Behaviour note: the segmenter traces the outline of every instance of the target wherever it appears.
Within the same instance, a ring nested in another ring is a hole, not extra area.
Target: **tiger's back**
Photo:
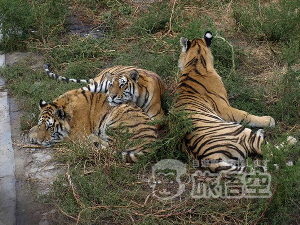
[[[231,107],[228,99],[226,90],[220,76],[216,72],[213,65],[213,58],[209,48],[212,40],[212,34],[208,31],[202,39],[197,39],[189,40],[185,38],[181,38],[180,43],[182,47],[182,52],[179,59],[179,67],[183,71],[176,91],[178,97],[175,104],[175,110],[184,110],[188,112],[194,126],[193,131],[185,136],[184,144],[193,158],[199,160],[201,166],[206,167],[213,172],[218,172],[222,171],[229,172],[243,171],[246,167],[241,165],[249,155],[261,155],[261,145],[264,138],[264,134],[263,130],[254,131],[239,124],[245,123],[251,126],[257,126],[261,127],[268,126],[273,126],[275,123],[274,119],[268,116],[262,117],[255,116],[241,110]]]
[[[109,103],[113,105],[132,101],[145,111],[151,119],[156,119],[160,120],[164,118],[164,113],[161,106],[161,103],[165,88],[164,84],[162,80],[156,73],[143,69],[138,68],[133,66],[116,66],[109,68],[105,69],[98,74],[95,78],[91,80],[77,79],[71,79],[57,75],[51,72],[50,72],[48,63],[44,66],[45,70],[49,76],[54,79],[62,80],[68,82],[89,83],[87,86],[82,88],[82,90],[88,91],[96,93],[105,93],[109,96],[117,97],[116,102],[114,99],[108,98]],[[110,87],[115,80],[116,83],[119,79],[126,80],[125,84],[126,88],[122,88],[119,83],[113,85],[117,88],[111,89]],[[131,78],[131,72],[136,71],[137,75],[136,79]],[[110,79],[107,79],[109,75]]]

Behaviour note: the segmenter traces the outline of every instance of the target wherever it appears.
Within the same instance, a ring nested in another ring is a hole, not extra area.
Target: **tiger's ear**
[[[130,77],[134,82],[138,82],[139,76],[139,74],[137,70],[134,70],[130,73]]]
[[[63,109],[62,108],[58,108],[55,112],[56,117],[58,117],[58,118],[63,120],[65,117],[65,113]]]
[[[110,80],[111,80],[112,76],[112,74],[108,72],[106,74],[107,79]]]
[[[183,37],[181,37],[180,40],[180,44],[182,47],[182,52],[186,52],[190,47],[191,43],[187,38]]]
[[[213,36],[211,32],[209,31],[207,31],[204,36],[204,38],[206,42],[207,47],[210,47],[212,39],[213,39]]]
[[[39,106],[40,110],[49,104],[45,101],[41,99],[39,103]]]

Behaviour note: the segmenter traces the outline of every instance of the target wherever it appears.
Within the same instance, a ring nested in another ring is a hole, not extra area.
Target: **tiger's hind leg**
[[[227,108],[225,108],[222,110],[224,113],[220,115],[224,120],[234,122],[241,124],[246,124],[252,127],[274,127],[275,125],[275,120],[270,116],[256,116],[248,113],[248,112],[231,107]]]
[[[209,169],[213,173],[222,173],[229,177],[247,172],[248,168],[246,164],[246,159],[251,155],[261,156],[261,145],[264,140],[264,130],[260,129],[255,132],[250,129],[237,125],[239,129],[243,128],[243,130],[240,134],[240,137],[237,139],[227,140],[219,139],[218,135],[217,137],[212,136],[205,138],[210,141],[206,142],[206,146],[202,147],[202,154],[198,156],[201,160],[201,167]]]
[[[148,110],[146,110],[147,115],[152,119],[150,120],[155,120],[160,121],[156,124],[155,125],[156,127],[159,131],[162,127],[163,121],[165,117],[164,111],[163,110],[161,106],[161,102],[155,104],[151,106],[150,106]]]

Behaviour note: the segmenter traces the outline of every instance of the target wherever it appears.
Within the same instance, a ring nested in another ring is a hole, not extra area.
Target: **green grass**
[[[211,48],[214,56],[215,67],[224,82],[232,105],[257,115],[271,115],[276,119],[277,127],[266,130],[268,142],[278,144],[288,135],[293,135],[299,140],[300,95],[299,72],[299,28],[299,13],[293,13],[299,1],[295,0],[259,5],[257,1],[238,2],[234,1],[177,1],[173,10],[174,1],[165,0],[140,7],[123,1],[100,0],[46,1],[1,1],[0,13],[3,23],[5,37],[0,46],[7,51],[15,49],[26,49],[43,55],[45,62],[51,63],[53,70],[60,75],[75,78],[93,78],[104,68],[116,65],[133,65],[156,72],[161,76],[167,85],[167,90],[162,103],[167,116],[164,129],[160,134],[161,139],[153,145],[154,151],[132,166],[126,166],[121,163],[119,158],[106,151],[101,151],[89,143],[65,143],[59,146],[56,160],[69,166],[67,175],[61,175],[54,184],[51,196],[52,203],[59,208],[58,224],[76,223],[78,218],[80,224],[120,223],[127,224],[136,223],[140,224],[223,223],[256,224],[287,224],[300,223],[298,210],[300,205],[299,186],[299,163],[294,167],[286,167],[284,161],[299,158],[300,152],[299,143],[283,152],[271,146],[264,146],[264,157],[281,166],[281,171],[272,171],[272,190],[274,194],[271,201],[267,199],[203,199],[195,200],[190,197],[191,186],[187,185],[183,198],[168,202],[161,202],[149,195],[152,191],[147,182],[151,175],[151,165],[164,158],[178,159],[188,164],[188,173],[194,173],[189,158],[177,148],[178,142],[192,127],[185,113],[170,111],[174,96],[173,92],[178,78],[177,60],[180,53],[179,41],[180,37],[199,38],[208,30],[227,40],[214,38]],[[21,100],[23,108],[28,113],[23,119],[22,127],[25,131],[37,123],[38,111],[38,103],[40,99],[51,101],[68,90],[83,86],[76,84],[68,84],[49,79],[42,68],[32,69],[33,62],[26,59],[12,67],[0,70],[7,81],[10,92]],[[272,63],[280,66],[282,70],[274,72],[271,91],[267,91],[264,85],[258,80],[252,84],[248,78],[256,75],[254,69],[251,73],[246,69],[256,61],[257,71],[264,70],[264,62],[258,61],[238,43],[239,37],[252,47],[268,44],[274,52],[274,59]],[[105,36],[99,39],[81,37],[66,33],[67,26],[66,17],[73,10],[79,10],[87,18],[92,19],[94,24],[102,24],[105,28]],[[231,6],[233,11],[234,26],[224,28],[216,21],[222,13],[226,14]],[[17,18],[9,13],[17,8],[20,12]]]
[[[66,16],[67,10],[67,1],[63,0],[46,0],[42,1],[36,0],[31,1],[21,0],[4,0],[0,2],[0,18],[2,25],[2,30],[3,38],[0,43],[0,47],[2,50],[9,51],[20,48],[23,49],[27,47],[23,40],[33,39],[45,43],[50,38],[59,34],[63,30],[63,26]]]
[[[235,4],[234,11],[234,18],[237,24],[241,29],[252,37],[262,40],[265,39],[271,41],[283,41],[289,40],[300,37],[300,32],[297,28],[300,24],[300,17],[299,13],[297,9],[300,3],[300,0],[293,0],[287,1],[281,0],[277,2],[265,3],[260,4],[260,1],[256,0],[245,1],[243,4]]]
[[[278,98],[273,104],[270,108],[271,110],[271,115],[278,120],[284,121],[290,125],[296,124],[299,122],[300,110],[300,92],[299,94],[300,82],[299,84],[300,71],[293,71],[290,67],[287,72],[283,74],[279,84],[276,88]]]
[[[1,73],[5,78],[8,84],[9,90],[20,100],[22,100],[23,109],[27,111],[28,113],[24,121],[22,128],[26,130],[30,129],[36,122],[39,114],[38,103],[42,99],[48,102],[52,101],[60,95],[71,89],[81,87],[77,84],[72,84],[66,85],[66,83],[60,83],[54,80],[49,79],[43,70],[40,68],[36,70],[31,69],[30,65],[26,59],[11,68],[0,69]],[[44,91],[46,90],[53,90],[51,91]]]
[[[118,163],[116,163],[116,159],[104,150],[99,150],[89,143],[64,143],[61,147],[57,154],[58,161],[69,165],[65,176],[59,176],[53,186],[52,198],[54,199],[54,203],[59,206],[64,216],[57,220],[62,224],[67,224],[78,220],[82,224],[117,223],[130,224],[133,222],[141,224],[181,224],[184,222],[197,222],[201,221],[205,223],[221,221],[225,219],[230,223],[234,221],[244,221],[246,217],[249,223],[254,223],[258,219],[264,208],[266,201],[262,201],[243,199],[238,200],[222,199],[192,199],[190,195],[192,186],[186,183],[186,191],[182,196],[181,200],[177,199],[172,201],[160,201],[149,194],[153,191],[148,184],[148,180],[151,176],[148,170],[150,164],[146,165],[138,170],[129,166],[125,167]],[[193,169],[188,169],[188,173],[193,173]]]
[[[295,146],[289,146],[285,143],[285,147],[277,149],[274,145],[264,146],[264,156],[273,155],[273,157],[268,157],[270,160],[269,165],[270,171],[272,175],[272,182],[276,192],[274,194],[272,202],[266,212],[266,217],[263,219],[269,224],[292,224],[299,220],[299,212],[300,196],[299,192],[300,182],[300,165],[299,160],[295,166],[286,166],[286,161],[293,161],[299,158],[300,154],[300,148],[299,144]],[[286,136],[281,137],[275,140],[275,143],[281,143],[285,141]],[[273,164],[277,164],[280,166],[280,170],[276,170],[273,166]],[[299,139],[299,132],[298,132],[293,135]]]

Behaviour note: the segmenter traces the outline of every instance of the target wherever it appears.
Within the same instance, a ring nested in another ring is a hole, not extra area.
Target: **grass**
[[[269,168],[271,168],[272,180],[273,185],[276,187],[276,192],[267,212],[265,220],[269,223],[276,224],[291,224],[299,222],[299,202],[300,198],[299,191],[300,184],[299,161],[297,162],[296,166],[286,166],[286,162],[292,160],[299,158],[300,154],[300,148],[293,146],[278,149],[271,145],[269,146],[264,146],[265,157],[269,154],[273,154],[273,157],[268,157],[270,160],[269,164]],[[273,164],[278,164],[281,169],[277,171],[273,166],[272,168]],[[277,143],[283,142],[285,140],[281,137],[282,138],[277,139]],[[299,131],[294,135],[299,138]]]
[[[192,199],[190,195],[192,188],[190,183],[186,183],[186,190],[179,201],[179,199],[171,201],[160,201],[151,195],[152,190],[149,186],[147,181],[152,176],[147,171],[147,164],[136,172],[136,168],[128,166],[124,167],[112,156],[107,151],[99,150],[89,143],[67,143],[58,150],[57,156],[61,163],[65,163],[68,165],[66,175],[58,178],[54,184],[53,198],[54,202],[62,213],[60,218],[56,219],[61,223],[68,224],[76,221],[80,224],[119,223],[121,222],[127,224],[135,223],[144,224],[180,224],[184,222],[190,223],[201,221],[205,223],[219,223],[225,220],[227,225],[236,222],[242,222],[247,217],[250,224],[255,222],[264,209],[259,201],[244,199],[237,200],[211,199]],[[190,167],[188,169],[189,174],[194,172]]]
[[[56,222],[61,224],[77,223],[82,224],[120,223],[127,224],[179,224],[183,223],[232,224],[294,224],[300,222],[299,213],[300,200],[299,191],[299,163],[293,167],[286,167],[284,161],[299,158],[300,144],[279,150],[272,146],[283,141],[288,134],[300,139],[299,124],[300,109],[299,80],[299,28],[299,12],[294,10],[299,3],[297,0],[273,2],[265,1],[259,5],[257,0],[240,2],[230,1],[202,1],[164,0],[149,4],[139,4],[123,0],[114,1],[108,0],[36,1],[13,0],[0,2],[0,17],[3,24],[4,38],[0,45],[3,50],[25,49],[43,55],[45,62],[51,63],[53,70],[60,75],[76,78],[92,78],[104,68],[116,65],[135,65],[158,73],[168,86],[163,101],[163,108],[167,115],[164,130],[160,133],[161,139],[153,145],[153,153],[140,159],[140,162],[132,166],[123,165],[119,158],[106,151],[97,149],[90,143],[64,143],[58,147],[56,160],[66,165],[67,173],[60,176],[54,184],[50,202],[56,206],[59,212]],[[158,200],[151,195],[152,191],[148,183],[151,176],[151,166],[162,159],[178,159],[187,164],[188,175],[194,173],[190,159],[177,148],[178,141],[183,137],[184,133],[192,128],[184,113],[170,111],[178,78],[177,60],[180,52],[179,39],[184,36],[190,39],[201,37],[208,29],[221,38],[215,38],[212,43],[215,67],[222,78],[228,91],[228,95],[233,106],[257,115],[272,115],[275,119],[278,126],[266,130],[267,138],[271,145],[263,147],[264,157],[281,166],[279,171],[271,170],[273,196],[269,199],[192,199],[190,195],[191,191],[191,183],[186,183],[186,190],[181,198],[166,202]],[[49,102],[66,91],[82,86],[77,84],[68,84],[49,79],[41,68],[32,69],[33,62],[27,58],[11,68],[5,68],[0,71],[7,81],[10,92],[21,100],[23,108],[28,114],[23,120],[22,129],[27,130],[37,123],[38,112],[38,103],[41,98]],[[105,37],[98,39],[68,33],[68,15],[80,15],[81,20],[90,25],[103,27]],[[17,18],[9,13],[17,9],[21,10]],[[261,78],[266,72],[272,76]],[[258,48],[259,57],[253,53]]]
[[[277,2],[266,2],[261,4],[259,0],[250,0],[243,3],[245,4],[237,4],[234,8],[234,13],[233,15],[236,22],[240,29],[255,38],[260,39],[265,39],[269,41],[284,41],[292,39],[299,37],[300,33],[299,29],[295,29],[295,27],[299,27],[300,23],[300,16],[296,8],[299,6],[300,1],[298,0],[285,1],[281,0]]]
[[[18,49],[19,48],[24,49],[27,47],[23,40],[35,40],[44,43],[46,43],[48,39],[59,34],[64,29],[63,25],[66,17],[67,9],[67,1],[63,0],[48,0],[42,1],[35,0],[31,1],[19,0],[3,0],[0,4],[0,18],[2,25],[2,30],[3,38],[0,44],[0,49],[7,51]]]

